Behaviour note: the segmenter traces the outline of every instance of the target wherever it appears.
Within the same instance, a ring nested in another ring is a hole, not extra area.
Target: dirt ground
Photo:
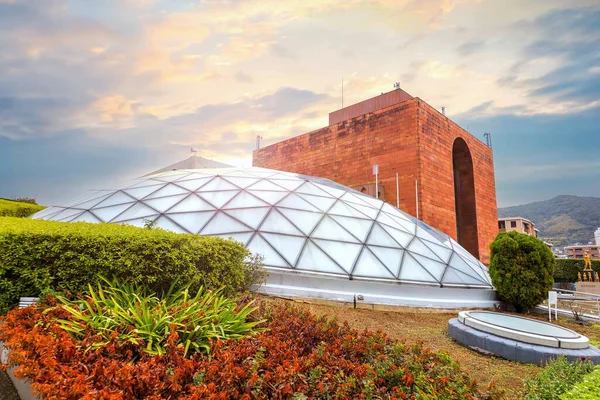
[[[482,355],[460,345],[447,335],[447,326],[448,320],[457,316],[457,312],[432,312],[410,309],[398,311],[374,311],[370,309],[354,309],[350,306],[314,304],[304,303],[303,305],[316,314],[336,317],[341,321],[347,321],[353,327],[359,330],[369,329],[373,330],[381,329],[394,339],[406,338],[408,342],[422,341],[427,346],[436,351],[445,351],[449,353],[458,361],[467,372],[484,387],[492,381],[505,390],[506,399],[522,399],[524,391],[524,379],[535,375],[540,371],[540,367],[512,362],[499,358]],[[559,320],[558,324],[588,336],[591,340],[600,341],[600,325],[589,327],[577,325],[565,319]],[[545,320],[543,316],[528,316],[536,319]]]

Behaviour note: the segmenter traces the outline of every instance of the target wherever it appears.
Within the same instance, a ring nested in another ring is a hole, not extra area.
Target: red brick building
[[[490,148],[422,100],[398,89],[329,114],[330,126],[256,150],[253,154],[253,165],[332,179],[344,185],[372,192],[375,181],[372,165],[379,164],[379,183],[384,200],[396,206],[396,172],[399,179],[400,208],[415,216],[417,212],[417,190],[419,219],[451,236],[484,263],[489,263],[489,246],[498,232],[498,223],[493,158]]]

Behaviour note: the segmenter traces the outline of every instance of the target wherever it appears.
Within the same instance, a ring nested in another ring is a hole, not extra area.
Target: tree
[[[544,301],[548,295],[548,291],[552,289],[555,264],[555,256],[542,241],[532,236],[513,231],[499,234],[490,246],[491,254],[489,273],[501,300],[514,305],[517,312],[527,311]]]

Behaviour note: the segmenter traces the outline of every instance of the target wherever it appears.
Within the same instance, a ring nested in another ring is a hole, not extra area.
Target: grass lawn
[[[499,358],[487,356],[477,353],[462,346],[450,338],[447,334],[447,324],[448,320],[457,316],[457,312],[432,312],[411,310],[393,311],[374,311],[367,309],[356,309],[346,306],[323,305],[317,304],[303,304],[316,314],[336,317],[341,321],[346,320],[353,327],[360,330],[369,329],[373,330],[381,329],[394,339],[406,338],[408,342],[424,341],[425,345],[436,351],[443,350],[449,352],[455,359],[459,361],[465,370],[483,386],[493,381],[500,387],[504,389],[507,399],[522,399],[524,391],[524,379],[529,376],[534,376],[540,371],[540,367],[512,362]],[[590,327],[575,324],[564,318],[559,320],[558,325],[574,330],[600,343],[600,324]],[[547,316],[528,316],[543,321],[547,321]]]

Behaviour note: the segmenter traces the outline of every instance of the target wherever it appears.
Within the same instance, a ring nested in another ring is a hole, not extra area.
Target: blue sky
[[[188,157],[190,146],[199,149],[199,155],[239,166],[250,165],[256,134],[267,144],[327,125],[328,112],[339,108],[343,75],[345,105],[391,90],[397,80],[405,90],[437,108],[446,106],[446,114],[482,140],[484,132],[492,132],[499,207],[541,200],[561,194],[600,196],[600,52],[600,6],[596,0],[531,0],[527,1],[455,0],[287,0],[169,1],[149,0],[0,0],[0,197],[35,196],[42,204],[55,204],[88,189],[114,187],[134,177]]]

